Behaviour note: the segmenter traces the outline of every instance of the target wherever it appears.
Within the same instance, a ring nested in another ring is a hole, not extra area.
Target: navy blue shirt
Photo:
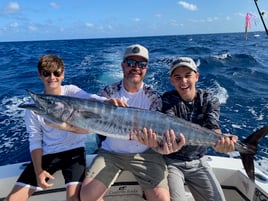
[[[201,89],[197,89],[196,94],[194,100],[190,102],[186,102],[181,99],[180,96],[176,90],[171,91],[164,93],[162,97],[163,105],[162,112],[171,115],[179,117],[191,122],[198,124],[209,129],[219,129],[219,124],[220,104],[219,100],[209,92]],[[199,146],[185,145],[182,149],[177,152],[167,155],[166,157],[179,160],[188,161],[200,158],[205,155],[207,151],[207,147],[203,146]]]

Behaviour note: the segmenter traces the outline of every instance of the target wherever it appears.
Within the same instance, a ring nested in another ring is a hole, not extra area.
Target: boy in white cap
[[[169,73],[171,83],[176,89],[165,93],[162,95],[163,105],[162,112],[171,115],[179,117],[207,128],[215,131],[216,133],[221,134],[219,123],[220,101],[206,90],[195,88],[199,78],[199,74],[197,70],[197,66],[193,59],[188,57],[180,57],[172,63]],[[184,185],[186,183],[196,200],[201,201],[224,201],[225,199],[222,189],[206,159],[205,155],[207,151],[207,147],[201,146],[194,146],[186,145],[178,151],[171,147],[174,145],[170,144],[170,152],[165,152],[165,158],[168,168],[168,178],[171,200],[172,201],[187,201]],[[237,139],[237,135],[230,138],[222,138],[213,148],[218,152],[225,153],[234,151],[234,144]],[[139,142],[152,146],[156,146],[157,142],[152,143],[139,137]],[[154,139],[152,131],[145,134],[151,139]],[[162,150],[158,146],[156,150]]]

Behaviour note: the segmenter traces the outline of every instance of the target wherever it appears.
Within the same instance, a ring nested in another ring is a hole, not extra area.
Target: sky
[[[251,13],[251,26],[249,31],[265,31],[253,0],[186,0],[182,1],[178,0],[77,0],[19,0],[15,1],[5,0],[1,0],[0,5],[0,42],[11,41],[25,41],[48,40],[71,39],[106,38],[149,36],[198,34],[244,32],[245,28],[245,17],[246,13]],[[268,0],[258,0],[259,9],[265,12],[264,19],[267,27],[268,25]]]

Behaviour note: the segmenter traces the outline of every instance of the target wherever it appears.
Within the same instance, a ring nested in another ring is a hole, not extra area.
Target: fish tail
[[[246,172],[249,178],[254,182],[255,178],[254,161],[254,155],[256,154],[257,150],[258,143],[268,134],[268,125],[267,125],[248,136],[244,141],[243,139],[243,143],[247,145],[252,151],[251,153],[239,152],[241,157],[242,162]]]

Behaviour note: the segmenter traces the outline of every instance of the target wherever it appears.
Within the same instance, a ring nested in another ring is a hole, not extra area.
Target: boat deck
[[[249,201],[268,200],[268,180],[267,176],[262,174],[257,168],[256,170],[256,179],[255,183],[249,180],[245,173],[240,159],[234,159],[221,157],[209,156],[208,161],[222,186],[227,201]],[[124,171],[107,193],[104,199],[106,201],[145,201],[142,190],[141,189],[134,177],[130,172]],[[3,201],[5,197],[11,189],[25,164],[21,163],[22,164],[16,164],[0,167],[0,201]],[[48,190],[36,192],[28,201],[65,201],[65,191],[63,178],[60,172],[56,172],[54,175],[56,179],[53,182],[55,187]],[[188,201],[194,201],[192,195],[186,187]],[[87,161],[92,161],[94,156],[87,156]]]

